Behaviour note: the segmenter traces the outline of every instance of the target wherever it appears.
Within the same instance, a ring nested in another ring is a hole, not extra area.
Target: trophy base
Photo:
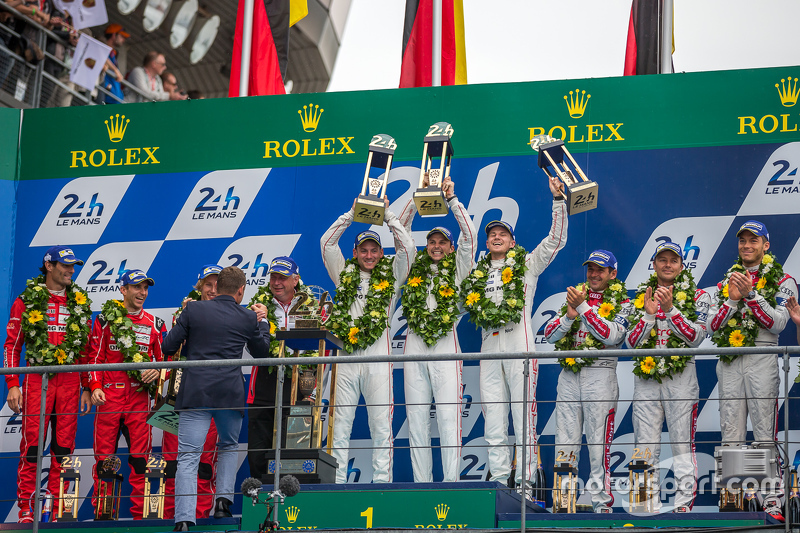
[[[565,188],[567,209],[569,215],[571,215],[597,208],[598,192],[598,185],[596,182],[586,181]]]
[[[313,319],[301,318],[299,317],[295,319],[295,329],[319,329],[320,325],[320,319]]]
[[[330,484],[335,483],[338,463],[331,455],[320,449],[296,450],[281,450],[281,475],[290,474],[296,477],[301,484]],[[265,452],[268,468],[268,473],[262,477],[262,482],[266,484],[274,483],[275,459],[275,449]]]
[[[383,225],[385,212],[385,204],[382,198],[375,195],[359,195],[355,205],[354,216],[354,221],[374,225]]]
[[[162,430],[173,434],[177,436],[178,434],[179,414],[174,411],[175,398],[167,397],[169,398],[159,400],[155,406],[152,413],[147,417],[147,423]]]
[[[418,213],[423,217],[432,216],[445,216],[448,212],[448,206],[442,190],[437,187],[418,188],[413,196],[414,201],[416,205]]]

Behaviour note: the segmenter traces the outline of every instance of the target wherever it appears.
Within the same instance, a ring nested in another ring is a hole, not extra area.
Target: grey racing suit
[[[695,451],[695,434],[698,411],[699,390],[694,357],[680,373],[659,382],[653,379],[645,379],[635,376],[632,410],[635,442],[646,461],[655,466],[653,482],[655,487],[659,486],[661,432],[665,416],[669,433],[673,460],[672,468],[676,483],[675,508],[684,507],[692,508],[696,493],[697,465]],[[656,331],[656,349],[667,349],[667,342],[672,332],[691,348],[697,348],[706,337],[706,323],[711,302],[710,294],[698,289],[695,295],[696,321],[691,321],[674,306],[668,313],[664,313],[659,305],[657,315],[645,313],[641,321],[629,331],[625,344],[632,349],[639,347]],[[660,509],[660,498],[656,495],[654,509]]]
[[[461,423],[462,385],[462,361],[440,361],[404,362],[404,381],[411,461],[415,482],[433,482],[432,468],[430,404],[434,396],[440,440],[444,482],[458,482],[461,457],[462,429]],[[455,217],[461,232],[456,253],[455,283],[458,287],[473,268],[477,242],[476,230],[465,207],[454,197],[447,203]],[[433,346],[428,346],[423,339],[408,328],[404,353],[413,354],[460,353],[456,329],[458,321],[454,321],[451,330]],[[400,219],[410,234],[412,221],[416,212],[416,204],[411,200],[400,215]],[[433,279],[426,280],[428,294],[426,305],[430,311],[436,308],[436,300],[432,293]]]
[[[778,354],[747,354],[738,357],[730,363],[717,362],[719,397],[720,424],[723,445],[745,445],[747,428],[747,417],[749,413],[753,429],[753,437],[756,442],[767,443],[774,442],[777,435],[778,398],[780,383]],[[772,346],[777,345],[779,335],[789,321],[789,313],[785,306],[787,300],[792,296],[798,297],[797,282],[787,274],[779,281],[779,289],[775,296],[777,305],[773,308],[760,294],[752,300],[745,298],[745,304],[751,313],[747,317],[758,321],[760,328],[755,341],[756,346]],[[718,331],[736,312],[740,301],[728,299],[723,300],[722,282],[709,315],[710,332]],[[755,286],[758,281],[758,266],[747,269]],[[775,494],[783,494],[782,488],[777,490]]]
[[[577,468],[583,432],[586,436],[590,462],[590,476],[587,488],[591,495],[594,508],[613,505],[609,467],[610,457],[610,447],[613,440],[615,412],[619,393],[616,371],[617,359],[599,357],[589,366],[584,366],[577,373],[563,368],[558,378],[556,409],[556,464],[565,463]],[[584,344],[587,335],[591,334],[602,342],[603,347],[616,348],[624,342],[632,305],[626,300],[612,321],[598,315],[598,308],[603,301],[602,294],[589,291],[586,299],[576,309],[580,316],[570,320],[564,315],[554,317],[545,327],[545,336],[548,342],[553,344],[568,334],[575,320],[580,319],[580,326],[575,335],[575,347]],[[563,352],[576,358],[585,353],[581,351]]]
[[[367,406],[368,418],[373,447],[373,482],[392,483],[392,432],[393,398],[392,362],[377,363],[337,364],[335,418],[332,455],[338,462],[336,483],[347,483],[350,435],[359,399],[363,393]],[[385,214],[385,220],[393,234],[396,254],[393,264],[395,280],[394,292],[386,313],[391,317],[396,305],[399,290],[406,280],[414,251],[413,239],[393,213],[387,210]],[[338,243],[341,236],[353,221],[353,209],[339,217],[321,238],[321,249],[324,264],[332,280],[338,285],[340,274],[345,267],[345,260]],[[360,271],[360,280],[357,291],[357,296],[350,309],[350,314],[354,319],[361,316],[366,305],[365,296],[369,290],[370,273]],[[353,355],[389,355],[391,351],[390,328],[387,327],[383,335],[366,349],[353,351]]]
[[[508,360],[482,360],[480,364],[480,389],[491,480],[506,483],[511,471],[511,459],[508,447],[508,413],[510,399],[512,418],[516,435],[516,453],[518,460],[515,477],[517,484],[521,482],[523,467],[526,480],[531,480],[537,468],[538,448],[536,434],[537,407],[535,397],[538,372],[538,363],[536,359],[530,360],[530,373],[526,384],[523,372],[525,362],[520,359]],[[556,200],[552,206],[552,225],[549,233],[525,259],[528,268],[524,276],[525,303],[520,322],[510,322],[497,329],[482,329],[481,352],[533,352],[535,348],[535,338],[530,321],[533,300],[539,277],[566,243],[568,226],[566,206],[564,200]],[[496,303],[501,302],[503,297],[501,273],[505,265],[505,260],[492,261],[487,275],[486,296]],[[522,465],[523,416],[527,416],[527,434],[523,438],[528,445],[526,465]],[[524,387],[528,390],[528,404],[523,408]]]

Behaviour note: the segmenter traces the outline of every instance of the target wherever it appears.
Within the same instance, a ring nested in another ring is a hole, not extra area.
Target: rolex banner
[[[586,280],[583,262],[594,248],[613,251],[619,262],[618,275],[632,291],[651,274],[650,261],[657,244],[669,240],[680,244],[698,287],[715,295],[716,285],[737,257],[736,231],[745,220],[758,219],[769,227],[771,249],[789,274],[800,275],[800,105],[800,66],[767,69],[486,85],[132,104],[124,106],[25,110],[21,127],[18,174],[0,157],[0,177],[13,184],[1,198],[12,211],[0,242],[12,242],[0,268],[6,290],[0,311],[7,318],[11,301],[37,272],[47,247],[67,244],[84,263],[73,279],[88,290],[96,313],[109,298],[119,298],[120,277],[127,269],[143,269],[155,280],[144,307],[167,321],[195,284],[200,267],[209,263],[240,266],[248,276],[244,302],[269,281],[268,265],[275,256],[291,255],[300,267],[303,283],[335,292],[320,256],[320,237],[339,216],[350,209],[362,184],[370,142],[377,131],[392,136],[396,144],[387,191],[391,211],[398,215],[419,186],[421,132],[444,120],[455,130],[450,173],[458,197],[476,224],[480,255],[485,254],[484,225],[500,218],[515,228],[516,242],[531,251],[550,229],[552,197],[529,140],[540,134],[562,139],[577,163],[602,191],[598,208],[570,216],[566,246],[539,278],[530,319],[537,353],[551,355],[542,327],[564,304],[566,287]],[[700,386],[696,440],[699,495],[694,509],[712,511],[717,501],[712,489],[714,443],[720,440],[715,356],[696,359]],[[463,373],[461,481],[486,481],[488,470],[477,362],[466,362]],[[634,455],[631,409],[634,363],[623,359],[617,367],[620,395],[609,461],[616,508],[627,508],[627,465]],[[537,428],[547,480],[553,480],[556,384],[561,367],[552,358],[538,364]],[[412,482],[402,364],[394,364],[394,481]],[[357,410],[347,477],[351,483],[370,483],[372,451],[365,409]],[[3,404],[0,445],[6,477],[13,480],[19,458],[21,418]],[[432,228],[445,225],[458,238],[458,227],[451,212],[443,217],[415,217],[411,228],[419,248]],[[358,232],[377,230],[389,254],[395,253],[389,227],[352,223],[339,242],[346,257]],[[75,454],[91,464],[93,415],[80,417]],[[464,352],[480,351],[480,337],[473,324],[462,319],[457,331]],[[400,307],[390,318],[394,353],[404,353],[406,322]],[[0,487],[0,512],[6,521],[17,521],[14,483]],[[800,442],[798,387],[791,383],[790,442]],[[21,114],[0,111],[0,134],[15,142]],[[435,481],[442,479],[437,423],[432,422]],[[661,451],[662,479],[666,479],[672,461],[666,431]],[[782,345],[796,344],[796,327],[790,322],[779,339]],[[581,450],[580,478],[589,478],[588,451]],[[71,124],[71,135],[54,135],[52,124]],[[80,520],[91,517],[91,503],[81,499]],[[90,475],[79,485],[83,498],[93,488]],[[160,451],[161,431],[153,430],[154,451]],[[674,491],[662,490],[665,505],[674,498]],[[783,393],[781,389],[779,427],[783,431]],[[242,464],[236,486],[250,473]],[[790,443],[789,464],[799,448]],[[242,446],[249,440],[243,424]],[[120,516],[128,516],[126,498]],[[790,380],[799,373],[792,363]]]

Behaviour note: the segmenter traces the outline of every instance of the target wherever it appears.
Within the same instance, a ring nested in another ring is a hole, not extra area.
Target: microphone
[[[252,477],[248,477],[243,481],[241,486],[241,490],[244,496],[251,498],[254,506],[258,501],[258,495],[260,491],[262,486],[262,482]]]
[[[300,489],[300,484],[296,477],[290,475],[286,475],[281,478],[279,484],[279,491],[287,497],[292,497],[299,493]]]

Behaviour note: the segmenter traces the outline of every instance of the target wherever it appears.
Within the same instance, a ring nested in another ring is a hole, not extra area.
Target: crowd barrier
[[[188,361],[117,364],[25,367],[0,369],[0,374],[43,374],[43,389],[47,388],[48,376],[55,373],[95,370],[134,370],[150,368],[164,369],[198,367],[290,366],[308,364],[308,358],[301,357],[215,361]],[[776,346],[772,347],[731,348],[703,348],[670,350],[670,355],[712,356],[722,353],[745,355],[750,354],[778,354],[783,383],[783,429],[776,441],[778,450],[788,474],[790,445],[800,445],[800,441],[791,441],[789,436],[790,401],[799,399],[790,395],[789,375],[792,355],[800,355],[800,346]],[[339,355],[334,358],[325,358],[328,363],[345,364],[379,362],[439,361],[452,360],[473,361],[507,359],[524,359],[526,371],[531,360],[553,360],[562,355],[557,352],[535,353],[517,352],[513,353],[461,353],[457,354],[368,356]],[[791,523],[790,500],[792,493],[789,475],[784,475],[783,479],[785,495],[784,504],[787,532]],[[45,433],[40,431],[37,452],[37,479],[41,480],[44,439]],[[604,357],[623,358],[632,356],[631,350],[619,349],[597,352]],[[35,499],[33,531],[37,532],[42,513],[41,498]],[[664,356],[664,349],[636,350],[636,356]],[[521,527],[525,529],[525,502],[523,498],[521,508]],[[43,393],[39,427],[43,426],[45,397]],[[276,487],[280,474],[280,463],[276,460],[277,466],[274,477]],[[276,419],[280,417],[284,406],[279,403],[276,407]],[[701,491],[715,490],[706,484],[697,488]],[[284,381],[279,379],[278,397],[280,398]],[[551,480],[547,479],[548,491],[553,491]],[[530,443],[525,442],[523,448],[525,454]],[[59,502],[53,501],[53,509],[57,508]],[[527,434],[524,427],[520,432],[523,436]],[[523,401],[527,403],[533,399],[525,397]],[[539,383],[538,388],[551,385]],[[523,468],[523,485],[526,480]],[[700,397],[700,402],[709,399]],[[662,448],[670,442],[664,441]],[[520,462],[526,461],[524,455]],[[12,468],[6,472],[16,471]]]

